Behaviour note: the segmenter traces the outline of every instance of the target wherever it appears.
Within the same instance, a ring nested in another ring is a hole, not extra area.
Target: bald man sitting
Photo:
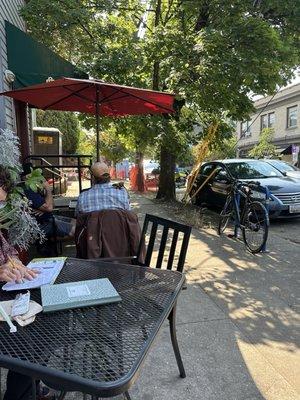
[[[92,176],[94,180],[94,185],[88,190],[81,193],[78,199],[76,210],[76,216],[80,213],[86,213],[95,211],[99,211],[107,209],[119,209],[130,210],[129,197],[126,189],[119,185],[113,185],[110,181],[109,167],[105,163],[97,162],[92,165],[91,170]]]

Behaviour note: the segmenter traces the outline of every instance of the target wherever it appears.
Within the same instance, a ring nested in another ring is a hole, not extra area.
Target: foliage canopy
[[[132,118],[110,122],[119,131],[120,124],[124,136],[134,136],[137,144],[147,137],[150,128],[149,142],[155,137],[156,144],[165,151],[161,153],[173,155],[168,162],[173,164],[183,149],[196,138],[190,127],[196,123],[206,128],[216,121],[222,125],[230,118],[236,120],[245,120],[254,109],[249,96],[252,93],[264,95],[274,93],[278,86],[282,86],[290,80],[300,58],[299,34],[300,2],[273,0],[256,1],[250,0],[191,0],[187,1],[145,0],[65,0],[30,0],[22,11],[32,35],[94,77],[118,83],[174,92],[177,96],[177,111],[173,117],[155,117],[148,128],[135,130],[135,123]],[[230,131],[218,130],[219,137]],[[165,169],[163,165],[160,172],[163,176]],[[173,169],[166,166],[171,176]]]

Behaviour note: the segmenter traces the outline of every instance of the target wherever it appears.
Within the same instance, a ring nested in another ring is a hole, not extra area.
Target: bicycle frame
[[[237,180],[233,181],[223,209],[221,213],[218,228],[219,236],[223,233],[230,219],[234,221],[234,234],[227,235],[230,237],[239,237],[239,228],[240,228],[246,247],[254,254],[261,251],[266,251],[266,243],[268,236],[268,225],[269,227],[268,211],[264,205],[256,199],[263,198],[256,194],[257,192],[257,187],[261,185],[256,182],[252,182],[244,183]],[[251,232],[262,232],[262,236],[259,236],[260,246],[255,239],[253,243]],[[268,204],[269,191],[267,187],[263,192],[267,195],[266,202]],[[241,206],[241,197],[243,201]]]
[[[233,188],[230,194],[233,200],[233,205],[235,216],[235,220],[234,237],[238,237],[238,228],[242,228],[241,221],[243,221],[245,212],[247,208],[249,201],[249,194],[243,193],[240,189],[233,187]],[[243,206],[242,210],[240,210],[240,203],[241,197],[242,195],[245,200],[245,202]]]

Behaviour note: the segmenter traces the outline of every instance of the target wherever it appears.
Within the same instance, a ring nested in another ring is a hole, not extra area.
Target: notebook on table
[[[72,282],[61,284],[41,286],[41,294],[43,310],[45,312],[57,311],[67,309],[77,308],[110,303],[121,301],[121,297],[107,277],[102,279],[98,279],[76,282]]]

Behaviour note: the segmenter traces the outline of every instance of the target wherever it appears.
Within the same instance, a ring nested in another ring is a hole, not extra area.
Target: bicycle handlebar
[[[255,188],[254,189],[261,186],[261,183],[257,181],[249,181],[251,182],[247,182],[246,185],[247,186],[251,188]]]

